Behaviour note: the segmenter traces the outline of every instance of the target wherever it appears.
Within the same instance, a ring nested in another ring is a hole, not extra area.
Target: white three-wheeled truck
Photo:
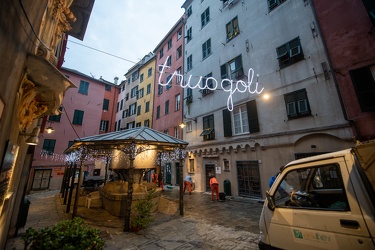
[[[260,221],[260,236],[259,249],[348,249],[352,250],[367,249],[375,249],[375,142],[367,142],[350,149],[302,159],[291,162],[284,167],[267,193]]]

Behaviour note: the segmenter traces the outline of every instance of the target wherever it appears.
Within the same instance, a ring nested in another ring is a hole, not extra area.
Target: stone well
[[[127,203],[128,191],[128,183],[121,181],[117,181],[113,182],[109,182],[100,190],[100,194],[102,202],[104,209],[108,211],[111,215],[119,217],[124,217]],[[132,207],[133,208],[138,200],[143,200],[147,198],[147,193],[152,190],[156,190],[154,191],[152,200],[154,204],[153,211],[154,212],[158,210],[159,203],[162,190],[156,187],[155,183],[145,183],[141,184],[137,183],[133,184]]]

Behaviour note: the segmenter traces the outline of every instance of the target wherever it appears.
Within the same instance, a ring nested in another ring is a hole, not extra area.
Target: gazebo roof
[[[73,144],[67,149],[66,149],[64,153],[69,153],[76,150],[82,146],[86,146],[90,148],[101,149],[112,149],[122,145],[127,144],[133,142],[137,144],[145,144],[152,145],[156,147],[161,149],[166,150],[176,147],[184,148],[189,144],[182,140],[176,138],[164,133],[155,130],[147,127],[138,127],[131,129],[123,130],[97,135],[76,139],[75,139]]]

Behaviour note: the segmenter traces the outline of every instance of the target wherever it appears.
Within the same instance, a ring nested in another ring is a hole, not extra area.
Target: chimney
[[[118,83],[119,77],[116,76],[114,79],[114,84],[117,85]]]

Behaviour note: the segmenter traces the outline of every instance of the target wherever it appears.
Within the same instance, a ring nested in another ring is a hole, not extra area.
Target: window
[[[215,139],[214,122],[214,116],[213,114],[205,117],[203,117],[203,132],[199,135],[202,136],[203,136],[203,141]]]
[[[172,86],[173,78],[172,80],[172,75],[169,75],[166,79],[166,84],[167,82],[166,89],[167,90],[169,90]]]
[[[137,122],[139,123],[136,123],[136,127],[141,127],[141,122]]]
[[[137,110],[137,115],[138,117],[141,113],[141,105],[138,105]]]
[[[200,91],[202,94],[202,96],[205,96],[211,93],[213,93],[213,90],[210,90],[213,88],[213,80],[207,78],[212,77],[212,73],[209,73],[209,74],[205,76],[202,80],[201,85],[201,86],[206,89],[201,89]],[[211,89],[209,89],[210,87]]]
[[[187,43],[191,41],[192,37],[192,27],[190,27],[187,31],[187,37],[186,35],[187,41]]]
[[[252,100],[242,105],[234,107],[233,112],[231,112],[227,109],[223,110],[223,125],[224,137],[229,137],[233,135],[238,135],[246,133],[255,133],[260,131],[258,117],[257,112],[256,101]],[[233,127],[233,132],[232,130]]]
[[[160,106],[157,106],[156,115],[156,119],[159,119],[160,117]]]
[[[230,171],[230,167],[229,162],[227,159],[223,159],[224,170],[225,172],[229,172]]]
[[[144,126],[146,127],[150,127],[148,118],[147,120],[144,121]]]
[[[371,66],[353,70],[349,71],[351,76],[352,81],[356,92],[357,98],[361,108],[361,112],[375,112],[375,97],[374,99],[375,93],[375,65]]]
[[[140,76],[140,82],[143,82],[144,76],[143,72]]]
[[[105,90],[107,91],[111,91],[111,85],[107,84],[105,86]]]
[[[118,120],[117,125],[117,129],[118,131],[121,130],[121,120]]]
[[[233,59],[225,64],[224,63],[221,67],[221,78],[224,79],[230,79],[235,80],[233,79],[238,79],[244,76],[243,68],[242,63],[242,57],[241,55]],[[223,82],[223,85],[225,85],[229,84],[229,82]]]
[[[130,100],[129,99],[129,93],[126,93],[125,100],[126,101]]]
[[[235,135],[239,134],[248,133],[249,131],[248,117],[247,113],[247,109],[246,105],[242,105],[233,108],[233,121],[234,133]]]
[[[179,127],[174,127],[174,137],[178,139],[179,139]]]
[[[167,47],[169,51],[172,47],[172,40],[171,38],[168,42]]]
[[[192,12],[192,6],[189,6],[187,10],[187,18],[189,18],[191,16]]]
[[[192,55],[190,55],[189,57],[188,55],[187,62],[187,71],[190,71],[192,68]]]
[[[186,123],[186,132],[192,132],[192,122],[190,121]]]
[[[146,102],[145,107],[145,113],[148,112],[149,112],[149,108],[150,102],[148,102],[150,101]]]
[[[162,58],[164,53],[163,50],[163,48],[161,48],[159,52],[159,58]]]
[[[181,110],[180,109],[180,98],[181,100],[180,94],[177,94],[175,97],[175,111]]]
[[[165,114],[166,116],[169,112],[169,100],[165,101]]]
[[[268,0],[268,5],[269,11],[271,11],[277,7],[281,4],[285,2],[287,0]]]
[[[285,175],[277,188],[275,195],[275,205],[276,207],[305,209],[341,211],[350,211],[339,165],[331,164],[300,169],[292,170]]]
[[[179,40],[182,36],[182,28],[180,28],[177,33],[177,40]]]
[[[211,40],[209,39],[204,43],[202,45],[202,56],[203,60],[207,58],[210,54],[211,56]]]
[[[128,81],[128,85],[131,83],[130,78],[128,78],[127,83]]]
[[[74,113],[73,119],[72,123],[78,125],[82,125],[84,113],[84,111],[79,110],[75,110]]]
[[[131,89],[131,98],[132,98],[138,95],[138,86],[137,86]]]
[[[239,35],[240,31],[239,28],[237,15],[235,18],[230,21],[230,22],[226,24],[227,42],[228,42],[238,35]]]
[[[190,173],[194,173],[195,172],[194,165],[194,159],[189,159],[188,172]]]
[[[138,99],[142,98],[144,95],[144,88],[143,88],[139,90],[138,93]]]
[[[116,112],[119,112],[119,102],[117,102]]]
[[[167,134],[168,136],[169,132],[167,128],[166,130],[163,131],[163,133]]]
[[[149,68],[148,71],[148,77],[151,77],[152,75],[152,68]]]
[[[300,90],[290,93],[284,95],[288,118],[291,119],[298,118],[311,115],[311,113],[307,96],[307,93],[305,89]]]
[[[124,109],[123,108],[123,102],[124,104],[123,98],[120,103],[120,110]]]
[[[177,83],[180,83],[183,78],[182,76],[179,76],[177,78]],[[182,69],[181,71],[181,67],[180,66],[177,70],[177,73],[180,75],[181,75]]]
[[[49,153],[47,154],[52,154],[54,153],[55,143],[56,145],[56,140],[52,139],[45,139],[43,143],[43,150],[47,152]]]
[[[201,27],[203,28],[210,20],[210,15],[209,6],[201,15]]]
[[[50,115],[48,119],[49,121],[60,122],[61,118],[61,113],[63,108],[61,107],[59,107],[59,110],[60,114],[58,115]]]
[[[277,56],[277,60],[278,58],[280,68],[284,68],[288,66],[304,59],[304,57],[299,37],[296,38],[276,48]]]
[[[171,66],[172,58],[172,56],[169,56],[167,62],[167,66]]]
[[[85,81],[81,80],[80,83],[78,93],[85,94],[83,95],[88,95],[88,93],[89,83]]]
[[[162,85],[158,85],[158,95],[161,95],[163,92],[163,86]]]
[[[123,111],[122,118],[124,118],[128,117],[128,109],[127,109]]]
[[[129,116],[131,116],[135,114],[136,112],[136,103],[133,103],[133,104],[129,106]]]
[[[103,109],[104,111],[108,111],[109,105],[109,100],[108,99],[104,99],[103,102]]]
[[[179,59],[182,55],[182,46],[181,46],[179,47],[178,47],[176,55],[176,59]]]
[[[185,97],[186,101],[186,104],[189,104],[193,102],[193,93],[191,88],[187,88],[186,92],[187,90],[186,99]]]
[[[99,131],[103,132],[107,132],[108,131],[108,127],[109,121],[107,120],[101,120],[100,125]]]
[[[147,85],[147,89],[146,93],[149,94],[150,94],[151,90],[151,83]]]
[[[140,72],[136,71],[132,73],[132,82],[133,82],[138,79],[139,73]]]

